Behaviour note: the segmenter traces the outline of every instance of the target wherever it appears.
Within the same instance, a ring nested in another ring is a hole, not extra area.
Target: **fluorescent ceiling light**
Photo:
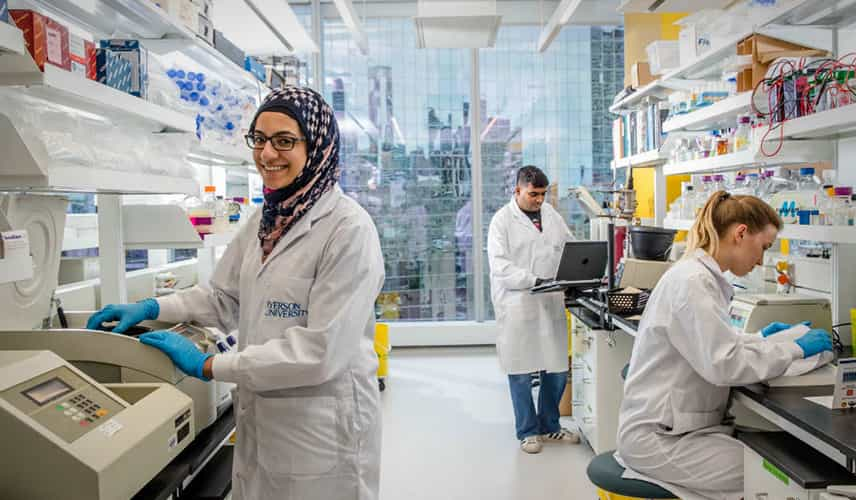
[[[367,38],[361,26],[353,7],[351,0],[333,0],[336,7],[342,19],[356,42],[361,54],[368,55],[368,43]]]
[[[417,31],[417,48],[486,48],[494,46],[498,29],[502,18],[496,14],[496,0],[419,0],[417,7],[417,15],[414,19]]]
[[[615,11],[619,0],[562,0],[540,33],[538,44],[538,52],[544,52],[560,32],[563,26],[568,24],[593,26],[602,25],[618,25],[623,24],[623,17]]]
[[[264,57],[269,56],[280,56],[295,53],[318,52],[318,47],[303,27],[286,0],[229,0],[218,2],[213,12],[213,24],[233,42],[249,55]]]

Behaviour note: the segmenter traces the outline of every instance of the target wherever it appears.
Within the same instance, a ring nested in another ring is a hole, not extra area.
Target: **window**
[[[325,96],[334,108],[342,132],[342,188],[371,214],[378,229],[386,265],[386,283],[377,304],[383,320],[475,320],[474,275],[480,271],[485,277],[485,319],[492,319],[486,254],[481,271],[473,268],[470,131],[471,58],[468,50],[416,49],[413,19],[368,19],[362,22],[370,45],[369,56],[360,55],[347,29],[338,21],[326,21],[323,29]],[[578,185],[601,186],[611,184],[611,121],[607,116],[608,105],[623,84],[623,31],[619,28],[566,27],[545,54],[536,53],[539,26],[502,26],[495,48],[480,51],[482,185],[483,209],[483,232],[476,248],[483,248],[491,216],[511,199],[517,169],[524,164],[536,164],[548,174],[554,186],[552,200],[579,238],[588,236],[588,219],[583,209],[567,199],[568,188]]]

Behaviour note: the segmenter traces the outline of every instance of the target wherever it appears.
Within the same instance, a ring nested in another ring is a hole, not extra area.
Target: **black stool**
[[[676,495],[654,484],[640,480],[622,478],[625,469],[614,459],[614,450],[596,456],[588,465],[587,472],[590,481],[599,489],[598,493],[601,500],[662,499],[668,499],[673,500],[677,499]]]

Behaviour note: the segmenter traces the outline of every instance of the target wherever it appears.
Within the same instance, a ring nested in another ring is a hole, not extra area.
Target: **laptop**
[[[605,275],[608,257],[607,241],[574,241],[565,243],[555,279],[543,283],[530,289],[531,293],[560,290],[567,288],[599,287]]]

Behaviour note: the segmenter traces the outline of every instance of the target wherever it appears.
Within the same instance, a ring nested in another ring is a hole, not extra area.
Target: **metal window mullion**
[[[484,272],[485,260],[483,256],[485,245],[484,241],[482,213],[483,209],[483,197],[481,147],[481,117],[479,49],[471,49],[471,79],[470,98],[471,136],[470,141],[472,169],[472,232],[474,281],[475,320],[482,323],[486,318],[484,290]]]

